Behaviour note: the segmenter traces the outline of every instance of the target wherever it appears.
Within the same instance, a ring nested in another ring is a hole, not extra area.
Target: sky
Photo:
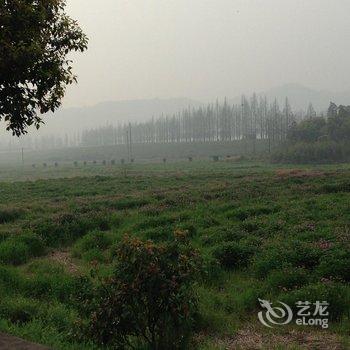
[[[67,0],[67,13],[78,21],[90,40],[88,51],[82,54],[72,54],[75,72],[78,76],[78,84],[69,88],[64,103],[65,107],[93,105],[102,101],[159,98],[186,97],[203,101],[212,101],[217,98],[234,97],[244,93],[265,91],[271,88],[288,83],[299,83],[318,90],[342,91],[350,88],[350,50],[348,44],[350,40],[350,0],[128,0]]]

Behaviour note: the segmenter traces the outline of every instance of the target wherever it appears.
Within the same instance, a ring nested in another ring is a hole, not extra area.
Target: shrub
[[[61,332],[70,333],[76,319],[75,313],[64,305],[57,303],[52,304],[43,312],[39,315],[41,319],[52,326],[53,325],[57,330]]]
[[[346,282],[350,282],[350,250],[343,248],[333,248],[327,252],[322,256],[320,264],[317,269],[317,272],[321,277],[333,279],[340,279]]]
[[[36,301],[32,299],[26,299],[18,296],[15,298],[3,299],[0,303],[0,317],[8,320],[13,323],[21,324],[26,323],[30,321],[38,315],[40,308],[40,304]]]
[[[17,242],[13,240],[9,240],[4,242],[0,245],[0,262],[4,264],[8,264],[19,265],[26,263],[29,258],[29,251],[28,247],[25,243],[21,242]]]
[[[45,245],[43,239],[37,235],[33,233],[28,232],[18,236],[15,236],[14,239],[16,241],[25,243],[28,247],[30,256],[33,257],[38,257],[44,255],[46,248],[45,250]]]
[[[311,162],[323,163],[341,161],[345,161],[349,160],[349,154],[350,144],[343,142],[321,141],[306,143],[308,142],[300,142],[286,146],[272,155],[272,160],[276,162],[305,163],[313,163]]]
[[[329,311],[329,318],[332,320],[340,320],[342,316],[349,316],[350,304],[350,292],[349,287],[339,283],[314,283],[316,284],[311,284],[285,294],[280,295],[278,299],[292,307],[299,301],[307,301],[312,302],[321,301],[325,301],[329,303],[329,307],[327,311]]]
[[[270,206],[256,205],[256,206],[240,208],[234,210],[226,214],[228,218],[236,218],[242,221],[243,221],[251,217],[253,217],[263,215],[268,215],[276,212],[280,209],[277,207],[272,205]]]
[[[96,248],[92,248],[83,253],[81,256],[85,261],[96,263],[94,262],[102,263],[106,261],[106,259],[103,253],[100,249]]]
[[[299,268],[290,268],[292,269],[273,270],[267,277],[266,282],[269,289],[273,292],[280,290],[286,291],[296,289],[308,284],[310,278],[308,273],[305,269]]]
[[[187,243],[181,243],[176,240],[172,243],[158,245],[149,241],[145,242],[135,239],[125,238],[117,250],[117,264],[113,275],[104,281],[94,292],[90,300],[86,300],[81,304],[83,315],[87,316],[89,320],[82,328],[84,337],[88,336],[101,345],[108,345],[114,348],[122,348],[136,342],[146,345],[153,349],[182,349],[186,348],[193,323],[194,316],[197,309],[197,301],[192,288],[196,274],[199,268],[199,256]]]
[[[3,224],[12,222],[18,219],[23,215],[23,211],[19,209],[14,208],[12,209],[0,209],[0,224]]]
[[[0,286],[5,289],[5,293],[7,291],[11,291],[11,293],[17,292],[22,286],[22,282],[23,282],[18,270],[13,267],[8,267],[0,266]]]
[[[299,267],[309,269],[313,269],[318,265],[321,254],[321,250],[309,244],[299,241],[283,241],[281,242],[275,242],[269,245],[265,246],[261,253],[256,256],[253,263],[253,269],[257,277],[266,277],[271,271],[294,267]]]
[[[214,256],[220,263],[224,267],[230,269],[234,269],[244,267],[246,267],[250,261],[251,257],[253,256],[254,252],[253,248],[243,243],[231,242],[226,242],[217,247],[214,251]]]
[[[73,242],[88,232],[95,229],[105,231],[110,228],[109,216],[104,215],[99,212],[89,212],[87,215],[81,215],[68,213],[60,215],[53,220],[38,221],[31,225],[32,230],[41,237],[47,245],[55,247]]]
[[[99,251],[107,249],[110,245],[111,243],[111,239],[105,232],[97,231],[92,231],[78,240],[73,248],[73,252],[75,256],[81,257],[83,253],[88,251],[94,249]]]

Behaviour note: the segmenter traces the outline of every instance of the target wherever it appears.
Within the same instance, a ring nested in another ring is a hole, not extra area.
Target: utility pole
[[[132,130],[131,123],[129,123],[129,124],[126,131],[126,141],[127,151],[128,161],[131,162],[133,156],[132,151]]]
[[[129,141],[129,131],[127,128],[126,133],[126,140],[127,154],[128,160],[130,160],[130,156]]]
[[[22,146],[21,151],[22,166],[23,164],[24,166],[24,149]]]
[[[129,124],[129,153],[130,157],[129,160],[131,163],[132,158],[133,160],[132,144],[132,127],[130,122]]]

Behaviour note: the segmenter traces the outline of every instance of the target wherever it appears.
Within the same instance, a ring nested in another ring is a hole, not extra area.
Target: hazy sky
[[[153,98],[187,97],[203,100],[212,100],[218,97],[233,97],[244,92],[261,91],[290,82],[299,83],[318,89],[340,90],[349,89],[350,57],[350,0],[128,0],[67,0],[69,15],[78,20],[90,39],[89,51],[75,56],[75,71],[79,77],[79,85],[69,88],[64,106],[77,106],[88,105],[107,100]]]

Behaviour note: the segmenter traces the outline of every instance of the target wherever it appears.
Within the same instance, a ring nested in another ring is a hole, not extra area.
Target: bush
[[[52,220],[39,221],[32,224],[32,230],[41,237],[47,245],[54,247],[62,245],[66,245],[75,241],[89,231],[96,229],[103,231],[107,231],[110,227],[110,223],[109,216],[103,214],[99,212],[90,212],[83,215],[76,213],[70,214],[72,213],[63,214]]]
[[[40,304],[36,301],[32,299],[26,299],[18,296],[15,298],[5,299],[1,300],[0,305],[0,317],[8,320],[13,323],[21,324],[26,323],[30,321],[38,315],[40,308]]]
[[[78,257],[81,257],[83,253],[84,253],[93,249],[95,250],[102,251],[108,248],[112,242],[111,243],[111,239],[105,232],[97,231],[92,231],[78,240],[74,246],[73,249],[73,254]]]
[[[276,162],[305,163],[313,163],[311,162],[323,163],[341,161],[348,161],[350,152],[350,145],[344,142],[322,141],[318,141],[309,143],[303,142],[287,145],[283,148],[272,155],[272,160]]]
[[[279,208],[273,205],[269,206],[260,205],[256,205],[256,206],[240,208],[234,210],[226,214],[228,218],[235,218],[240,220],[243,221],[251,217],[254,217],[262,215],[268,215],[276,212],[280,209]]]
[[[83,253],[81,257],[86,261],[89,262],[94,262],[102,263],[106,261],[106,259],[102,251],[97,248],[93,248]]]
[[[26,263],[29,257],[29,251],[28,247],[25,243],[21,242],[17,242],[14,240],[8,240],[3,242],[2,242],[0,246],[0,262],[4,264],[8,264],[19,265]]]
[[[270,273],[267,278],[266,281],[268,287],[271,291],[273,293],[279,290],[287,291],[288,290],[293,290],[301,287],[307,284],[310,280],[308,272],[304,269],[300,268],[294,268],[290,269],[276,270]]]
[[[253,263],[253,269],[257,277],[266,277],[271,271],[285,269],[294,267],[299,268],[314,269],[319,263],[321,253],[320,249],[314,247],[310,244],[299,241],[282,241],[280,242],[275,242],[269,245],[265,246],[261,253],[256,256]]]
[[[33,233],[28,232],[18,236],[15,236],[14,239],[16,241],[25,243],[28,247],[30,256],[33,257],[38,257],[44,255],[46,250],[44,242],[42,238],[37,235]]]
[[[350,250],[342,248],[334,248],[327,252],[322,256],[320,264],[316,271],[321,277],[333,279],[340,279],[346,282],[350,282]]]
[[[125,238],[117,249],[117,264],[113,275],[102,283],[87,300],[82,302],[82,314],[86,316],[89,321],[85,324],[82,320],[82,336],[91,338],[100,345],[106,345],[116,348],[123,348],[128,345],[136,343],[146,345],[153,349],[184,349],[188,343],[197,306],[197,301],[192,288],[199,265],[199,256],[186,242],[181,243],[176,240],[171,243],[159,245],[155,244],[150,241],[145,242],[135,239]]]
[[[22,210],[13,208],[14,209],[0,209],[0,224],[3,224],[12,222],[18,219],[23,215],[23,211]]]
[[[37,257],[43,255],[45,251],[45,247],[43,242],[41,238],[34,234],[28,233],[20,236],[12,236],[6,240],[0,243],[0,261],[5,264],[19,265],[27,262],[29,258],[33,257]]]
[[[254,253],[254,248],[243,243],[231,242],[226,242],[217,247],[214,251],[214,256],[220,263],[224,267],[230,269],[235,269],[247,266]]]
[[[350,292],[349,287],[339,283],[329,283],[325,284],[321,283],[314,283],[293,291],[279,296],[278,299],[292,307],[299,301],[308,301],[313,303],[317,301],[325,301],[329,303],[329,307],[327,311],[329,311],[329,318],[332,320],[339,320],[345,315],[349,316],[350,304]]]

